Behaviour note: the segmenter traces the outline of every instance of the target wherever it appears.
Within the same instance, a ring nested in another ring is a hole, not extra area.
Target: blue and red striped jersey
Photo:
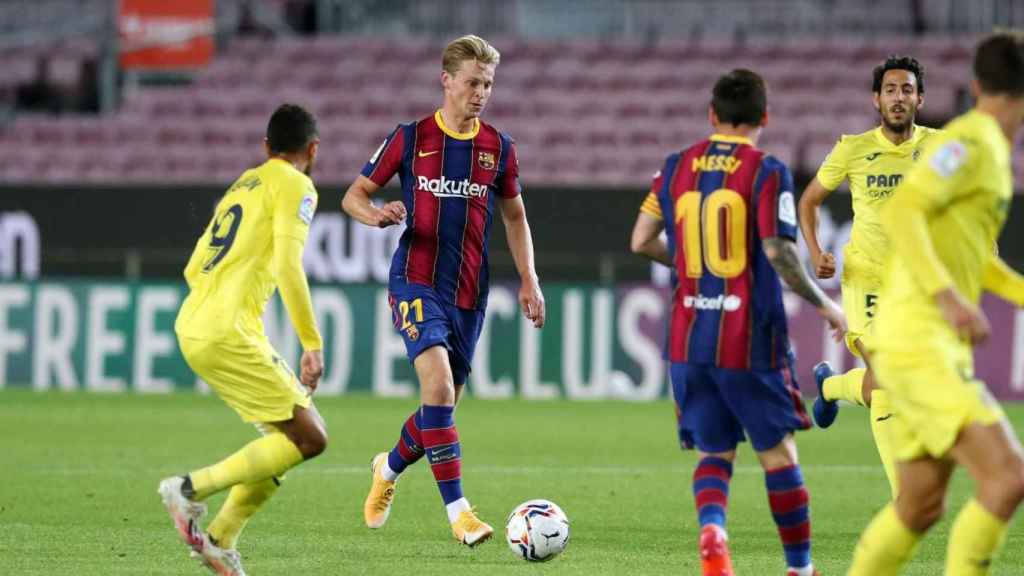
[[[443,300],[465,309],[485,309],[489,282],[487,245],[495,207],[495,194],[503,198],[513,198],[520,193],[517,157],[512,138],[478,119],[472,132],[458,133],[446,127],[439,112],[413,123],[398,125],[363,168],[362,174],[382,187],[397,173],[400,179],[407,215],[407,227],[392,258],[390,280],[391,285],[412,283],[433,286]]]
[[[667,158],[661,171],[655,176],[652,193],[657,199],[656,210],[663,216],[676,279],[673,297],[668,353],[671,361],[755,371],[783,369],[790,350],[780,279],[763,251],[762,240],[773,236],[796,240],[797,224],[792,177],[785,164],[761,151],[744,138],[715,135]]]

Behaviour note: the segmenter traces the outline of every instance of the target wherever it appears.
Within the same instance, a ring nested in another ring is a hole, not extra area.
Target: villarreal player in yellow
[[[838,414],[838,399],[869,407],[872,432],[894,497],[897,485],[887,429],[892,416],[886,393],[876,385],[869,354],[872,322],[880,290],[883,262],[888,250],[888,235],[880,220],[879,212],[889,201],[900,182],[938,131],[915,124],[916,112],[924,103],[924,68],[915,58],[891,56],[873,70],[873,99],[881,120],[879,126],[861,134],[842,136],[802,195],[799,204],[801,229],[819,278],[830,278],[836,273],[834,255],[821,249],[816,233],[819,205],[845,180],[849,181],[854,215],[851,237],[845,247],[841,286],[843,308],[849,323],[846,344],[851,352],[864,360],[866,368],[855,368],[843,374],[835,374],[827,362],[820,363],[813,370],[820,394],[813,407],[813,414],[818,427],[829,428]]]
[[[317,202],[317,193],[309,176],[319,145],[315,118],[300,106],[286,104],[277,109],[269,120],[265,145],[269,160],[242,174],[218,203],[211,222],[198,242],[184,272],[190,291],[179,312],[175,326],[180,348],[190,367],[246,422],[254,424],[262,436],[216,464],[161,481],[158,491],[180,534],[196,558],[221,576],[245,576],[235,542],[248,520],[277,490],[286,471],[324,451],[327,441],[325,426],[310,398],[323,372],[322,341],[315,320],[307,281],[302,265],[302,254]],[[300,376],[296,377],[268,342],[261,320],[263,309],[277,287],[303,347]],[[200,525],[206,497],[231,489],[220,511],[204,532]]]
[[[1024,278],[1001,261],[992,248],[1006,220],[1012,193],[1011,151],[1013,139],[1024,120],[1024,38],[999,33],[982,41],[975,53],[972,89],[978,100],[974,109],[950,122],[905,179],[881,215],[882,225],[890,232],[891,252],[878,309],[872,358],[880,386],[888,392],[896,415],[891,428],[900,484],[899,497],[879,513],[861,535],[849,576],[883,576],[899,574],[925,532],[940,519],[950,475],[957,464],[964,466],[975,482],[976,492],[959,513],[949,535],[945,573],[949,576],[987,575],[1014,513],[1024,496],[1024,452],[999,405],[974,375],[972,345],[986,338],[990,326],[977,305],[984,289],[1024,307]]]

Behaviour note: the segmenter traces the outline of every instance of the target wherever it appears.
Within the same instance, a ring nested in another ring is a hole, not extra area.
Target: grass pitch
[[[677,449],[671,403],[586,403],[464,400],[457,418],[462,443],[464,490],[483,518],[497,528],[495,539],[471,551],[453,541],[429,468],[420,462],[400,481],[393,513],[385,528],[373,532],[362,525],[361,507],[369,482],[368,463],[373,453],[390,448],[415,401],[351,396],[317,401],[331,432],[331,445],[325,455],[290,472],[282,489],[246,529],[239,546],[250,575],[432,574],[699,574],[696,522],[690,484],[695,455]],[[67,394],[0,390],[0,575],[200,575],[204,571],[187,557],[155,492],[160,478],[212,463],[256,436],[215,397],[186,394],[163,396]],[[802,465],[811,492],[815,563],[825,576],[844,574],[859,532],[888,498],[888,489],[872,443],[865,409],[845,406],[836,425],[827,431],[816,430],[799,434]],[[742,449],[732,484],[728,526],[737,574],[783,575],[782,551],[768,509],[762,474],[748,448]],[[517,503],[532,498],[549,498],[562,506],[572,521],[572,537],[566,553],[547,564],[529,564],[512,556],[503,539],[504,518]],[[906,575],[941,575],[950,521],[970,490],[969,479],[957,472],[946,519],[928,536]],[[1024,531],[1018,519],[992,574],[1024,574]],[[1007,407],[1018,433],[1024,432],[1024,405]],[[213,510],[222,497],[211,499]]]

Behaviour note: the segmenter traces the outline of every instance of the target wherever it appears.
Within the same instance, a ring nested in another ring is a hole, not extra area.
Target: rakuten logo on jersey
[[[684,308],[695,308],[698,310],[707,310],[714,311],[723,310],[727,312],[738,310],[742,304],[742,300],[739,296],[733,295],[726,296],[722,295],[714,297],[706,297],[701,294],[696,296],[685,296],[683,302]]]
[[[417,176],[418,190],[431,192],[434,196],[439,197],[478,198],[486,198],[488,187],[484,185],[473,183],[467,179],[459,180],[449,180],[443,177],[439,179],[429,179],[424,176]]]

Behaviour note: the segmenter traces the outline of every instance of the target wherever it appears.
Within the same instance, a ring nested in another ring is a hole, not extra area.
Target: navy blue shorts
[[[677,413],[677,427],[680,444],[685,449],[697,448],[701,451],[711,453],[731,451],[748,436],[755,451],[763,451],[775,447],[788,433],[810,428],[811,422],[808,416],[790,364],[782,370],[757,372],[719,368],[713,366],[682,363],[671,363],[671,377]]]
[[[402,337],[406,347],[408,358],[411,364],[420,353],[433,346],[444,346],[448,352],[455,385],[465,384],[470,372],[474,351],[483,325],[484,311],[459,308],[440,299],[433,287],[416,284],[406,284],[398,286],[392,285],[389,290],[389,302],[391,306],[395,328]]]

